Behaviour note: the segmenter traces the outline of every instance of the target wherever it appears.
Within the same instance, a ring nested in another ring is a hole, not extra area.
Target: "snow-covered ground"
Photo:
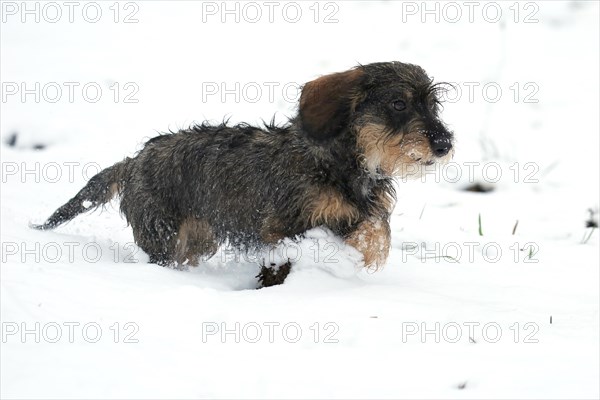
[[[545,2],[457,3],[371,1],[226,4],[239,15],[222,13],[222,2],[156,1],[76,3],[69,23],[69,5],[27,2],[32,14],[23,14],[23,2],[1,2],[1,239],[1,397],[6,398],[298,398],[310,397],[395,398],[599,398],[599,242],[597,229],[586,228],[586,221],[599,204],[599,3]],[[298,260],[284,285],[255,291],[258,264],[224,251],[194,270],[180,272],[148,263],[114,204],[49,232],[29,230],[29,222],[40,222],[79,190],[92,174],[135,152],[146,138],[205,119],[256,122],[273,116],[280,122],[294,112],[295,84],[361,63],[395,60],[420,64],[438,80],[457,83],[442,115],[458,137],[454,164],[429,175],[425,181],[399,182],[399,200],[392,218],[392,251],[385,269],[374,273],[357,269],[359,254],[321,228],[309,232],[306,239],[281,249]],[[463,190],[476,182],[495,189],[485,194]],[[503,14],[494,23],[497,6]],[[16,133],[14,146],[5,144]],[[423,7],[438,13],[424,15]]]

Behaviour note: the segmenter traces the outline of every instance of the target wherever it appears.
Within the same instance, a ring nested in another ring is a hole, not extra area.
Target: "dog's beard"
[[[445,164],[453,158],[454,150],[442,157],[434,156],[427,137],[419,124],[413,122],[412,126],[414,129],[405,133],[397,133],[391,132],[382,124],[365,124],[358,132],[358,143],[361,154],[360,162],[367,173],[377,178],[417,179],[427,173],[435,170],[436,164]]]
[[[410,162],[405,162],[400,158],[396,161],[392,177],[404,180],[411,180],[418,179],[430,173],[434,173],[439,167],[444,165],[451,161],[454,155],[454,149],[453,149],[442,157],[433,156],[431,151],[429,151],[424,154],[415,150],[414,152],[409,152],[409,157],[414,159]]]

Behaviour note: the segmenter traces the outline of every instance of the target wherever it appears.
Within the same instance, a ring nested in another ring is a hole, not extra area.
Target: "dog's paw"
[[[287,262],[278,266],[272,262],[269,267],[262,265],[261,270],[257,276],[259,284],[258,289],[266,287],[278,285],[283,284],[291,269],[291,262]]]
[[[389,224],[384,220],[368,220],[359,225],[358,229],[354,232],[346,239],[346,243],[358,250],[363,256],[364,265],[367,269],[376,270],[383,267],[388,257],[390,245],[390,233]]]

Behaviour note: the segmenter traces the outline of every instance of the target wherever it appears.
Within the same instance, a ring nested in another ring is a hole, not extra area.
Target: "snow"
[[[138,24],[113,23],[110,3],[101,3],[104,18],[95,24],[85,22],[76,11],[73,24],[64,19],[56,23],[20,22],[19,16],[2,15],[0,68],[3,82],[27,83],[27,88],[57,82],[64,94],[55,104],[44,98],[8,96],[4,85],[0,124],[2,169],[1,216],[2,222],[0,396],[8,398],[600,398],[598,232],[584,227],[591,208],[597,224],[599,200],[598,2],[535,2],[537,23],[521,22],[533,9],[521,4],[517,24],[509,3],[502,3],[502,22],[487,23],[476,8],[473,22],[468,22],[465,5],[459,23],[426,21],[402,12],[409,2],[335,2],[337,23],[313,23],[310,4],[301,2],[304,17],[297,23],[288,23],[276,12],[273,24],[264,18],[259,23],[221,21],[219,14],[203,19],[201,2],[136,2]],[[458,137],[453,163],[422,178],[398,183],[399,200],[391,220],[392,248],[386,267],[376,272],[360,270],[360,254],[324,229],[312,229],[302,241],[287,240],[281,248],[255,257],[275,260],[297,257],[285,285],[255,291],[258,263],[223,249],[199,267],[182,272],[147,263],[148,257],[133,244],[133,237],[115,202],[52,231],[33,231],[27,224],[41,222],[79,190],[94,173],[136,152],[147,137],[205,119],[257,123],[274,115],[279,123],[295,111],[282,88],[287,83],[302,83],[326,73],[344,70],[357,63],[397,60],[419,64],[438,80],[459,83],[460,100],[445,103],[443,116]],[[249,94],[222,98],[221,83],[231,90],[236,83],[263,90],[258,102]],[[94,81],[103,89],[97,103],[85,102],[80,87]],[[503,89],[498,102],[485,101],[481,87],[491,81]],[[462,190],[476,182],[495,189],[487,194]],[[72,103],[65,82],[78,82]],[[320,21],[335,10],[320,3]],[[15,147],[3,144],[16,131]],[[131,13],[121,2],[120,20]],[[469,99],[471,81],[479,84]],[[268,84],[277,83],[270,100]],[[128,94],[138,103],[123,102]],[[529,94],[537,103],[524,102]]]

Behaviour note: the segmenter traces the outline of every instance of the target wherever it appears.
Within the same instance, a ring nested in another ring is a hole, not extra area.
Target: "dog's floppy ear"
[[[360,93],[358,86],[364,74],[363,70],[359,67],[345,72],[330,74],[304,84],[299,104],[299,115],[303,130],[311,137],[318,140],[323,140],[336,136],[346,125],[360,98]]]

